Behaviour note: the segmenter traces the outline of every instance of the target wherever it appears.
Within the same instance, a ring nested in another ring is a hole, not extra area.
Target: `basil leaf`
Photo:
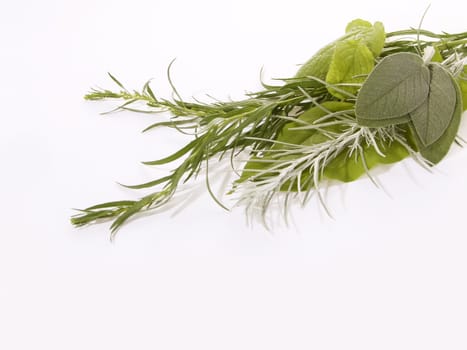
[[[451,80],[456,92],[456,100],[455,107],[450,124],[441,137],[429,146],[424,146],[418,136],[413,124],[411,124],[413,136],[421,154],[424,158],[434,164],[438,163],[445,157],[456,137],[460,124],[462,115],[463,107],[462,94],[459,86],[455,80],[452,77]]]
[[[358,122],[363,126],[367,126],[368,121],[375,121],[381,126],[386,126],[394,124],[391,119],[399,118],[406,115],[422,104],[425,100],[429,92],[430,72],[428,68],[424,65],[422,58],[412,53],[396,53],[383,58],[376,66],[370,74],[360,90],[356,102],[356,113]]]
[[[456,104],[456,89],[451,74],[438,64],[430,64],[429,67],[431,74],[431,79],[429,91],[427,98],[420,106],[410,113],[411,118],[417,135],[424,146],[429,146],[441,137],[450,124]]]
[[[375,22],[372,29],[363,35],[363,40],[364,42],[373,54],[374,58],[379,57],[384,47],[386,36],[384,27],[382,22]]]
[[[307,124],[312,124],[317,120],[327,114],[326,110],[334,112],[353,109],[354,104],[345,102],[335,101],[327,101],[322,103],[321,102],[321,107],[313,107],[304,112],[297,117],[297,121],[293,121],[285,124],[278,136],[276,140],[283,143],[298,144],[302,144],[309,138],[315,134],[317,130],[311,129],[296,129],[294,128],[302,127]],[[273,146],[276,150],[278,147],[283,148],[282,144],[278,143]]]
[[[378,57],[383,49],[385,40],[385,33],[383,24],[380,22],[376,22],[372,27],[371,23],[360,19],[358,19],[349,23],[346,28],[346,34],[340,38],[321,49],[304,64],[300,67],[295,76],[297,78],[301,78],[311,76],[324,80],[329,70],[334,52],[338,43],[348,40],[361,40],[370,50],[374,57]]]
[[[439,50],[435,45],[434,48],[434,54],[431,60],[433,62],[435,62],[440,63],[444,61],[444,57],[441,54]]]
[[[380,22],[375,22],[374,25],[367,21],[360,19],[356,19],[348,23],[346,27],[346,33],[358,32],[359,34],[357,38],[363,40],[363,43],[369,48],[375,58],[380,55],[385,43],[385,32],[383,24]]]
[[[329,69],[330,63],[334,52],[335,46],[335,42],[327,45],[321,49],[315,54],[305,63],[300,67],[295,76],[295,78],[302,78],[306,77],[311,76],[324,80]],[[321,85],[320,83],[316,83],[317,85]]]
[[[368,48],[361,40],[346,40],[337,43],[334,52],[326,78],[326,82],[331,84],[350,83],[360,83],[364,81],[364,76],[370,73],[374,66],[374,60],[372,52]],[[356,94],[359,88],[358,86],[339,86],[339,89],[343,90],[352,94]],[[331,94],[340,99],[343,99],[349,97],[330,87],[327,89]]]
[[[379,147],[385,155],[384,157],[377,152],[373,146],[364,145],[363,150],[363,160],[360,154],[349,156],[348,152],[342,152],[328,164],[324,170],[324,175],[328,178],[338,180],[344,182],[349,182],[354,181],[363,175],[369,170],[380,164],[391,164],[402,160],[408,156],[409,154],[406,148],[396,141],[383,144],[379,143]]]
[[[463,110],[466,110],[467,108],[467,65],[464,65],[463,72],[462,72],[457,80],[458,83],[461,91],[463,104]]]
[[[345,33],[351,33],[355,31],[360,31],[358,32],[364,31],[372,27],[372,24],[368,21],[361,19],[355,19],[348,23],[345,29]]]

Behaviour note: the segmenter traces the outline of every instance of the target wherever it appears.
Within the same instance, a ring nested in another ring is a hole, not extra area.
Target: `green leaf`
[[[303,144],[306,140],[316,133],[316,130],[312,129],[295,129],[306,125],[310,125],[320,118],[328,114],[327,111],[336,112],[353,109],[354,104],[346,102],[334,101],[326,101],[321,104],[320,107],[316,106],[309,109],[298,116],[296,121],[286,123],[278,136],[276,140],[283,143],[296,144]],[[283,147],[279,144],[275,144],[274,147]]]
[[[170,175],[152,181],[136,185],[129,185],[119,184],[122,186],[126,188],[133,189],[140,189],[152,187],[156,186],[163,183],[168,182],[171,178],[171,176]]]
[[[441,137],[448,127],[451,121],[456,104],[456,89],[451,74],[438,64],[430,64],[431,80],[428,95],[424,103],[410,113],[411,118],[417,135],[424,146],[429,146]]]
[[[262,171],[268,168],[273,165],[273,160],[268,157],[261,157],[253,155],[248,161],[245,165],[239,179],[235,181],[240,183],[252,178],[257,175]]]
[[[109,77],[121,88],[126,91],[127,91],[127,90],[122,83],[109,72],[108,73]]]
[[[462,72],[457,80],[458,83],[460,88],[462,97],[463,105],[463,110],[467,109],[467,65],[464,65],[463,72]]]
[[[434,164],[438,163],[445,157],[456,137],[461,120],[463,108],[462,94],[459,86],[453,78],[451,78],[456,92],[456,98],[455,109],[453,113],[451,121],[448,127],[440,138],[429,146],[424,146],[413,126],[411,123],[412,130],[412,134],[422,156],[427,160]]]
[[[334,51],[335,47],[335,43],[331,43],[321,49],[306,62],[300,68],[296,73],[295,78],[303,78],[308,76],[312,76],[324,80],[328,71]]]
[[[372,52],[368,48],[361,40],[346,40],[338,43],[337,42],[326,79],[326,83],[333,84],[349,83],[353,84],[357,83],[361,83],[365,80],[365,76],[371,72],[374,66],[374,60]],[[339,88],[352,94],[356,94],[359,88],[358,86],[339,86]],[[331,94],[340,99],[344,99],[346,96],[329,86],[328,90]]]
[[[85,211],[100,209],[107,208],[114,208],[131,206],[135,204],[137,202],[129,200],[128,200],[125,200],[121,201],[116,201],[108,202],[92,206],[85,209]]]
[[[347,33],[351,33],[355,31],[360,31],[368,29],[372,27],[372,24],[368,21],[360,19],[355,19],[348,23],[345,29],[346,34]]]
[[[370,74],[360,90],[356,102],[356,113],[358,122],[364,126],[371,126],[364,123],[367,121],[375,121],[382,126],[393,125],[397,119],[406,115],[422,104],[426,99],[429,91],[430,73],[429,69],[425,66],[421,57],[411,53],[396,53],[383,58],[376,66]]]
[[[376,22],[372,27],[371,23],[360,19],[356,19],[348,24],[346,28],[346,34],[340,38],[321,49],[304,64],[300,68],[294,78],[301,78],[311,76],[324,80],[329,70],[334,53],[337,44],[349,40],[361,40],[370,50],[375,58],[379,56],[384,46],[385,38],[385,33],[383,24],[380,22]]]
[[[125,209],[113,222],[110,227],[111,233],[112,234],[111,239],[115,236],[116,231],[130,218],[141,211],[145,205],[147,205],[146,201],[140,201],[142,202],[137,202],[132,206]]]
[[[193,149],[196,145],[198,140],[196,139],[187,144],[182,148],[174,153],[164,158],[152,161],[146,161],[142,162],[143,164],[148,165],[161,165],[169,163],[174,161],[175,160],[180,158],[186,154]]]
[[[433,62],[435,62],[440,63],[444,61],[444,59],[440,52],[440,50],[435,46],[433,46],[434,50],[434,54],[431,60]]]
[[[386,127],[384,126],[392,125],[403,124],[411,121],[410,115],[406,115],[399,117],[395,118],[381,119],[370,119],[358,118],[358,123],[367,127]]]
[[[383,24],[380,22],[375,22],[374,25],[367,21],[360,19],[356,19],[350,22],[349,22],[346,28],[346,33],[351,34],[354,32],[358,33],[356,39],[363,40],[363,42],[370,50],[375,58],[379,56],[384,46],[385,40],[385,32]]]
[[[407,149],[398,142],[394,141],[389,143],[381,144],[380,142],[379,147],[385,156],[380,155],[373,146],[364,145],[362,154],[358,154],[349,156],[348,152],[342,152],[328,164],[324,170],[324,175],[328,178],[338,180],[344,182],[349,182],[354,181],[379,164],[391,164],[402,160],[409,155]]]
[[[375,22],[372,28],[363,35],[363,41],[373,54],[375,58],[379,57],[384,47],[385,43],[386,36],[384,27],[381,22]]]

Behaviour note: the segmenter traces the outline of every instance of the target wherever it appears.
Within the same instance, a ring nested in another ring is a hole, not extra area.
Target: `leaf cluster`
[[[463,110],[461,90],[457,82],[450,72],[439,63],[425,63],[421,57],[412,53],[395,53],[383,58],[368,77],[360,91],[356,103],[356,113],[359,124],[368,127],[387,127],[393,125],[408,123],[420,153],[432,164],[438,163],[448,152],[455,139]]]

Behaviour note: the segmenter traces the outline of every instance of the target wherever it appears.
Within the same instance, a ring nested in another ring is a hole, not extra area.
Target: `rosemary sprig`
[[[254,150],[270,148],[269,140],[274,139],[286,121],[279,117],[289,115],[293,110],[298,111],[305,109],[311,104],[310,95],[318,100],[322,99],[326,88],[307,78],[286,80],[284,84],[278,86],[264,85],[264,91],[248,94],[249,98],[242,101],[218,102],[211,104],[187,102],[175,97],[172,101],[165,99],[157,99],[148,82],[143,87],[141,92],[136,91],[130,92],[116,78],[109,74],[121,90],[117,92],[106,90],[93,90],[84,97],[89,100],[120,99],[125,102],[112,111],[126,110],[149,113],[164,111],[169,111],[173,116],[170,121],[158,122],[147,127],[146,131],[162,126],[171,127],[183,132],[192,132],[197,137],[178,151],[162,159],[144,162],[147,165],[163,165],[185,157],[179,166],[174,169],[170,175],[139,185],[126,187],[137,189],[159,186],[162,188],[135,201],[114,201],[87,208],[71,219],[72,223],[77,226],[85,225],[99,219],[114,219],[111,229],[113,235],[122,224],[136,213],[158,208],[172,198],[180,184],[198,176],[204,164],[215,155],[219,160],[227,156],[233,157],[247,148]],[[132,108],[138,102],[144,102],[148,109]],[[179,96],[175,89],[174,94]],[[306,95],[302,94],[305,89]]]

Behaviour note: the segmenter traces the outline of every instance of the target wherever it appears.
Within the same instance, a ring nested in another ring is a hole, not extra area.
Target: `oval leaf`
[[[415,130],[411,131],[414,137],[421,154],[424,158],[434,164],[439,163],[446,155],[455,139],[460,125],[463,108],[463,104],[461,91],[459,85],[453,80],[452,80],[456,93],[456,106],[450,123],[448,127],[440,138],[429,146],[424,146],[421,142]]]
[[[380,22],[376,22],[372,27],[371,23],[360,19],[358,19],[349,23],[346,28],[346,34],[340,38],[321,49],[299,69],[295,76],[297,78],[301,78],[311,76],[324,80],[328,72],[334,52],[338,43],[348,40],[362,40],[365,45],[370,49],[374,57],[378,57],[383,49],[385,40],[385,32],[383,24]]]
[[[370,73],[374,66],[374,61],[373,54],[363,42],[359,40],[347,40],[337,43],[326,78],[326,82],[330,84],[353,83],[360,83],[364,81],[364,76]],[[356,94],[358,90],[358,86],[339,86],[339,90],[343,90],[351,94]],[[333,95],[340,99],[347,98],[344,94],[337,91],[331,87],[328,87],[328,91]]]
[[[372,24],[368,21],[358,18],[359,19],[355,19],[348,23],[345,29],[346,34],[347,33],[350,33],[356,31],[360,31],[368,29],[372,27]]]
[[[467,65],[465,65],[462,72],[458,78],[457,81],[459,85],[461,92],[463,104],[463,110],[467,109]]]
[[[361,125],[367,126],[365,120],[386,120],[382,126],[392,125],[391,119],[403,117],[421,105],[427,97],[429,90],[430,74],[429,70],[424,64],[422,58],[414,54],[408,53],[396,53],[382,59],[368,77],[360,90],[356,103],[356,113],[358,121]]]
[[[384,27],[381,22],[375,22],[371,30],[363,35],[363,40],[372,53],[375,58],[379,56],[381,53],[385,43],[386,35]]]
[[[363,151],[361,155],[354,156],[356,155],[349,156],[348,152],[342,152],[328,164],[324,170],[324,174],[327,178],[347,182],[355,181],[371,169],[382,164],[390,164],[398,162],[409,156],[407,149],[397,141],[387,142],[380,142],[379,146],[385,156],[384,157],[379,154],[373,146],[369,145],[363,146]]]
[[[410,115],[403,115],[405,116],[395,118],[381,119],[367,119],[359,118],[358,121],[359,124],[368,127],[384,127],[392,125],[402,124],[407,123],[411,121]]]
[[[431,78],[429,92],[427,98],[423,104],[410,113],[411,118],[417,135],[424,146],[428,146],[432,144],[440,138],[446,130],[451,122],[456,104],[456,89],[451,74],[438,64],[430,64]]]
[[[327,114],[326,111],[337,112],[346,110],[350,110],[355,106],[351,103],[336,101],[325,101],[319,106],[312,107],[301,114],[297,117],[297,121],[293,121],[285,124],[278,136],[276,140],[282,143],[297,144],[303,144],[306,140],[314,135],[316,131],[315,129],[295,129],[308,124],[310,125]],[[274,144],[273,148],[282,147],[280,143]]]

